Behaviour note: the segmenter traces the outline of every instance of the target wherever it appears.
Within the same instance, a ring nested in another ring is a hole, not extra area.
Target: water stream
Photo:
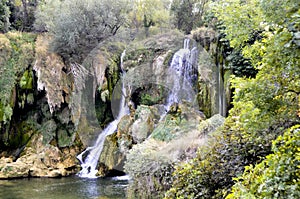
[[[81,170],[78,174],[78,176],[86,178],[97,178],[96,174],[97,174],[98,170],[97,169],[98,161],[102,151],[104,143],[106,137],[112,134],[117,130],[117,126],[121,118],[125,115],[129,113],[129,111],[128,107],[125,102],[125,97],[126,89],[124,84],[122,84],[121,95],[121,97],[119,105],[119,110],[117,118],[108,125],[99,135],[94,145],[85,149],[82,153],[77,156],[81,164],[82,169]],[[123,63],[123,59],[125,55],[125,49],[121,56],[121,69],[123,70]],[[123,71],[121,79],[122,77],[122,80],[125,76],[127,74]]]
[[[173,86],[170,92],[168,97],[166,106],[168,111],[170,106],[174,103],[178,103],[184,100],[192,102],[195,96],[195,92],[193,90],[192,86],[197,77],[197,75],[195,67],[197,63],[198,52],[196,47],[193,47],[190,51],[189,43],[190,45],[190,39],[185,39],[183,48],[177,51],[174,55],[170,64],[168,73],[172,78],[172,84]]]

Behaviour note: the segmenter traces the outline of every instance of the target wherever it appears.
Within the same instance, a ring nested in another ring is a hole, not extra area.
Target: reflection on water
[[[76,177],[67,177],[58,179],[48,178],[35,178],[27,179],[5,180],[0,180],[0,198],[3,199],[70,199],[124,199],[126,190],[128,184],[128,180],[121,180],[109,178],[105,179],[97,178],[99,179],[87,179]]]

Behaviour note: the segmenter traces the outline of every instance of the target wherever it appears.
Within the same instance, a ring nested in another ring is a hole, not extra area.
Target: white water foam
[[[167,111],[173,103],[178,103],[183,101],[181,100],[192,101],[195,95],[192,87],[194,79],[196,74],[194,73],[195,69],[194,68],[197,61],[197,54],[198,52],[196,47],[193,47],[191,51],[189,48],[190,39],[184,39],[184,47],[176,52],[173,57],[170,65],[168,73],[171,78],[172,84],[173,85],[169,95],[167,99],[167,102],[165,106]]]

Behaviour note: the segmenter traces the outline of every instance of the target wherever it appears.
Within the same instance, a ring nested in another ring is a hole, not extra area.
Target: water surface
[[[128,184],[127,180],[111,178],[105,178],[107,179],[99,178],[93,179],[81,178],[74,176],[75,177],[54,178],[36,178],[24,179],[4,180],[0,180],[0,198],[3,199],[124,199],[126,190]]]

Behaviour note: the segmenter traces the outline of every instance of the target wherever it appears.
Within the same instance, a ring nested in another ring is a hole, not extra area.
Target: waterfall
[[[119,112],[117,118],[108,125],[99,135],[94,145],[85,149],[82,153],[77,156],[77,157],[81,164],[82,169],[81,170],[78,174],[78,176],[82,177],[91,178],[96,178],[98,161],[102,151],[104,143],[106,137],[112,134],[117,130],[117,126],[121,118],[125,115],[129,113],[129,110],[125,102],[125,97],[126,89],[124,83],[122,83],[122,89],[121,91],[122,93],[119,106]],[[121,68],[123,72],[121,78],[124,79],[125,73],[123,70],[123,59],[125,55],[125,49],[121,56],[120,62],[121,64]]]
[[[222,71],[223,71],[223,66],[221,65],[219,65],[218,70],[218,76],[217,74],[218,82],[218,111],[220,115],[225,116],[226,116],[226,108],[227,110],[226,103],[226,96],[225,98],[226,94],[224,88],[224,83]]]
[[[124,58],[126,54],[126,50],[124,50],[121,55],[120,60],[120,67],[122,71],[123,75],[124,74],[124,70],[123,65]]]
[[[197,47],[193,47],[190,51],[189,47],[190,39],[184,39],[184,47],[176,52],[173,57],[171,63],[169,67],[168,75],[172,78],[172,87],[169,95],[167,100],[166,109],[168,110],[170,106],[174,103],[178,103],[184,100],[192,102],[194,97],[195,97],[195,93],[192,86],[197,78],[197,68],[194,66],[197,66],[197,62],[198,52]]]

